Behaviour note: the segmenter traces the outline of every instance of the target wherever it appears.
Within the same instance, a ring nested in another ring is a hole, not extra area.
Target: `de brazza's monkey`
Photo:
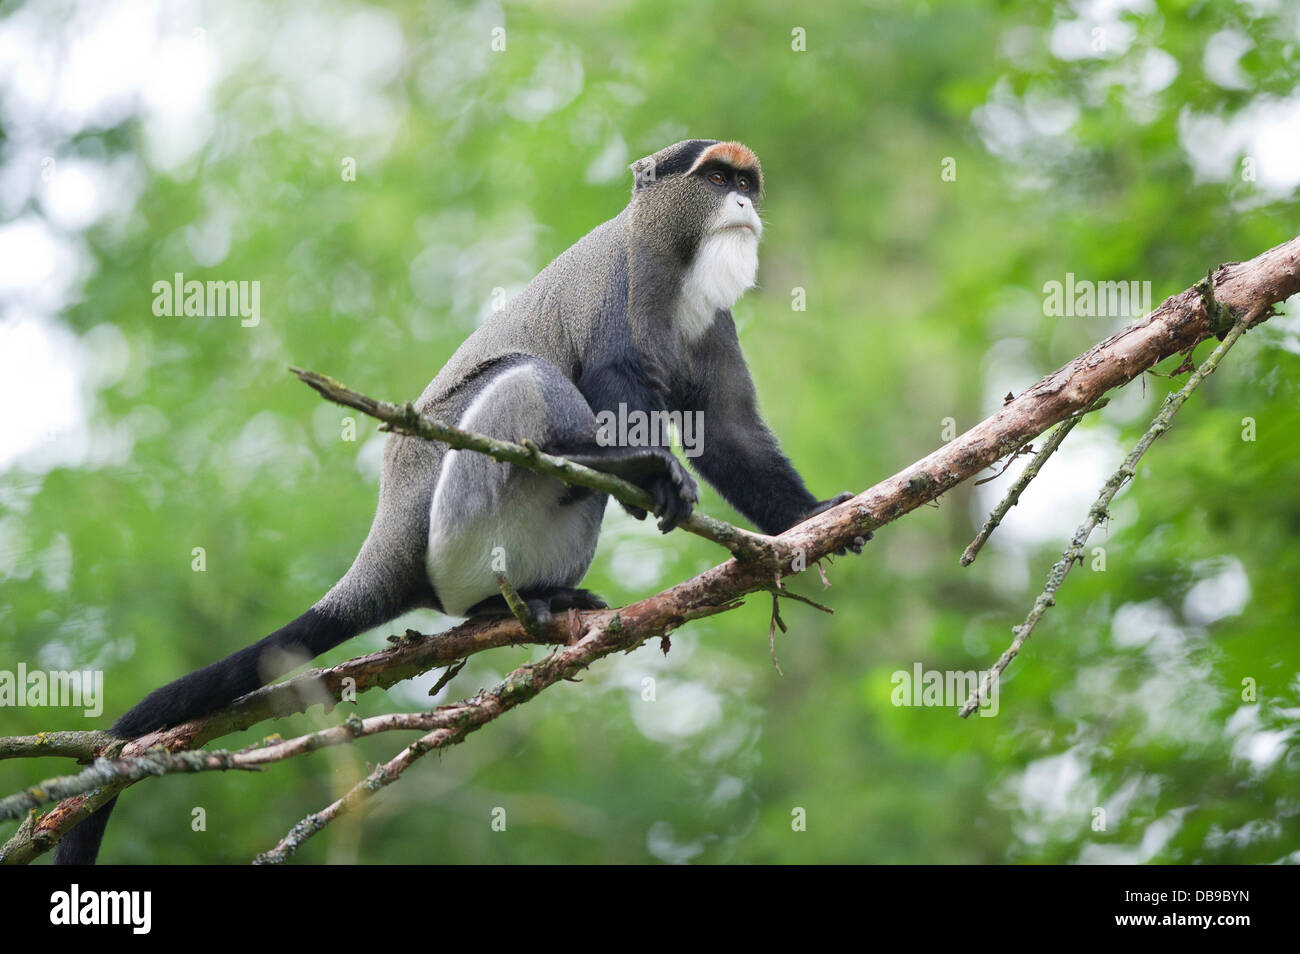
[[[687,139],[633,163],[634,189],[628,207],[563,253],[465,341],[415,404],[421,412],[503,440],[530,439],[545,450],[629,479],[649,492],[665,532],[690,515],[699,487],[666,445],[617,446],[598,435],[598,413],[696,413],[705,430],[696,469],[731,504],[766,534],[777,534],[851,496],[819,501],[810,493],[762,420],[729,308],[754,283],[762,224],[757,209],[762,183],[758,158],[741,143]],[[341,580],[306,613],[250,647],[156,690],[118,720],[111,731],[120,738],[133,738],[212,712],[294,666],[414,608],[430,607],[458,617],[506,613],[495,575],[499,567],[541,621],[564,609],[605,607],[597,596],[578,587],[593,558],[607,496],[435,442],[394,434],[386,444],[376,517],[356,560]],[[70,831],[55,853],[60,863],[93,862],[112,802]]]

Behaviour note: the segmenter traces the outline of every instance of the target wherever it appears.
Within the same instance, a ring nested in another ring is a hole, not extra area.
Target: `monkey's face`
[[[695,179],[706,184],[711,193],[717,207],[709,233],[734,229],[746,231],[757,240],[763,233],[763,225],[758,216],[758,174],[754,169],[743,166],[734,166],[721,159],[712,159],[705,162],[691,173]]]
[[[731,308],[735,301],[755,284],[758,264],[757,248],[763,227],[757,211],[762,179],[757,157],[740,143],[691,140],[675,144],[632,165],[637,178],[629,211],[631,239],[654,252],[659,260],[681,270],[673,323],[687,342],[698,340],[712,325],[718,311]]]
[[[703,183],[712,194],[713,215],[705,230],[705,238],[722,232],[735,231],[757,243],[762,231],[762,224],[757,212],[758,178],[751,169],[737,168],[719,160],[712,160],[691,174]]]
[[[735,256],[752,263],[748,270],[756,269],[757,246],[763,227],[757,211],[762,183],[758,158],[742,143],[705,140],[688,140],[672,145],[631,165],[635,175],[632,209],[636,233],[648,244],[672,255],[686,265],[712,245],[728,250],[728,258]]]
[[[684,284],[687,294],[696,294],[701,313],[709,317],[716,309],[729,309],[746,290],[754,286],[758,267],[758,245],[763,226],[757,212],[757,177],[753,169],[715,158],[709,159],[688,175],[689,179],[702,184],[707,194],[707,211],[704,215],[704,228]]]

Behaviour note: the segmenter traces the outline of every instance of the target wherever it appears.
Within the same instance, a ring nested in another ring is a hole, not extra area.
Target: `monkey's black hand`
[[[843,492],[830,499],[822,501],[808,512],[803,519],[807,520],[856,496],[853,492]],[[865,543],[873,538],[872,532],[868,531],[865,535],[855,538],[854,542],[835,551],[837,555],[845,555],[851,551],[855,554],[860,554]]]
[[[650,472],[636,477],[633,482],[651,494],[654,502],[652,512],[659,518],[658,525],[661,532],[667,533],[689,517],[698,498],[698,485],[694,478],[670,451],[663,449],[655,452],[652,456],[655,465]],[[644,519],[646,512],[637,508],[625,507],[636,519]]]

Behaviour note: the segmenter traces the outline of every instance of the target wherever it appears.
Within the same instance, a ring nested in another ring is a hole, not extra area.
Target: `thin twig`
[[[1210,355],[1191,376],[1181,390],[1166,397],[1160,410],[1145,433],[1115,473],[1106,483],[1060,559],[1051,569],[1045,587],[1036,599],[1023,624],[1013,628],[1014,640],[991,669],[983,674],[978,688],[968,699],[959,712],[960,718],[967,718],[988,696],[991,686],[1016,656],[1045,612],[1055,604],[1054,596],[1075,562],[1082,562],[1082,555],[1088,538],[1099,522],[1109,516],[1108,507],[1120,488],[1135,476],[1137,464],[1156,438],[1167,430],[1174,415],[1196,389],[1217,367],[1223,357],[1242,335],[1264,306],[1260,306],[1236,322]]]
[[[504,573],[497,572],[496,579],[499,589],[509,609],[526,633],[535,639],[540,637],[541,629],[537,619],[517,591],[509,582]]]
[[[1003,499],[992,512],[977,535],[964,551],[960,559],[960,566],[969,566],[1010,509],[1018,503],[1021,495],[1030,482],[1036,477],[1049,457],[1054,453],[1077,423],[1087,414],[1106,406],[1109,402],[1109,398],[1104,398],[1059,424],[1007,492]]]
[[[780,616],[778,594],[774,591],[772,595],[772,607],[769,628],[769,649],[772,663],[779,676],[784,674],[778,660],[775,645],[775,633],[779,624],[782,633],[786,633],[786,626]]]
[[[344,406],[351,407],[384,422],[392,431],[448,444],[452,448],[473,450],[498,460],[527,468],[570,484],[606,493],[628,506],[648,512],[654,508],[653,498],[648,492],[621,478],[542,451],[533,444],[519,444],[464,430],[422,414],[410,403],[399,405],[368,397],[323,374],[291,366],[291,372],[327,399]],[[770,560],[773,552],[768,538],[697,512],[678,525],[682,529],[721,545],[739,559]]]
[[[973,486],[979,486],[996,480],[1003,476],[1015,461],[1025,454],[1033,452],[1033,448],[1032,444],[1027,444],[1013,451],[1002,463],[1002,467],[994,474],[971,482]]]
[[[16,818],[44,804],[87,793],[115,780],[138,780],[149,776],[173,773],[252,767],[236,764],[230,753],[201,751],[169,753],[164,750],[156,750],[138,757],[114,761],[98,759],[79,773],[47,779],[24,791],[0,799],[0,819]]]
[[[147,777],[171,774],[237,770],[258,771],[262,766],[325,748],[352,743],[357,739],[392,731],[427,731],[457,726],[463,704],[422,712],[385,714],[364,719],[352,714],[342,723],[290,739],[264,742],[239,751],[224,750],[168,752],[158,746],[141,755],[112,760],[100,758],[81,772],[45,780],[26,790],[0,799],[0,820],[18,817],[44,804],[93,791],[113,781],[136,781]]]
[[[769,590],[775,595],[793,599],[811,606],[825,613],[835,615],[835,610],[831,607],[821,603],[786,588],[777,589],[773,587]]]
[[[468,662],[467,658],[447,668],[441,675],[433,687],[429,690],[428,695],[434,698],[457,675],[464,669]]]

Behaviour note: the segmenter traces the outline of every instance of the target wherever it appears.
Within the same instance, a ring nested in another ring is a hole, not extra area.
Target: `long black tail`
[[[354,622],[342,616],[313,607],[285,626],[254,644],[154,691],[116,721],[111,731],[120,738],[135,738],[158,729],[180,724],[211,712],[260,687],[270,680],[358,634],[362,630]]]
[[[55,865],[94,864],[102,838],[112,812],[117,802],[116,796],[112,800],[68,831],[54,849],[53,861]]]
[[[319,604],[285,626],[251,646],[154,691],[114,723],[111,733],[127,740],[194,719],[225,706],[308,659],[313,658],[396,614],[378,606],[349,607],[350,613],[322,609]],[[55,848],[54,864],[93,864],[112,810],[116,803],[116,798],[71,829]]]

